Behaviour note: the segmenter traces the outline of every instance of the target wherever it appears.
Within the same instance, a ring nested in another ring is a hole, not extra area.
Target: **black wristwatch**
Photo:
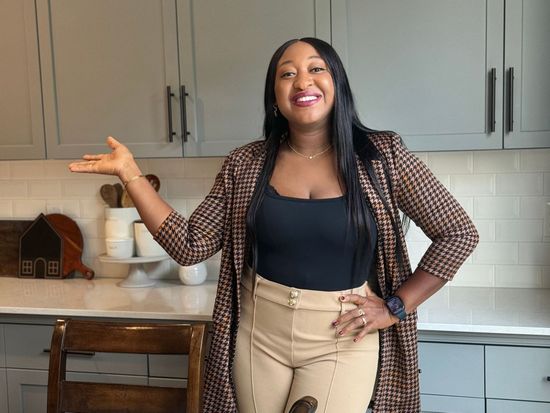
[[[389,297],[385,299],[386,304],[392,314],[399,318],[400,321],[406,318],[407,314],[406,315],[405,307],[402,300],[397,296],[389,296]]]

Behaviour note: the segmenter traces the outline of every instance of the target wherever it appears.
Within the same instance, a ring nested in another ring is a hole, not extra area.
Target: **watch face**
[[[388,299],[387,302],[388,307],[393,314],[395,314],[399,312],[403,308],[403,304],[399,298],[394,296]]]

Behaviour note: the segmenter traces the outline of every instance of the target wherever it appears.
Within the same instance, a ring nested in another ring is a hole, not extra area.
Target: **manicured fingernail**
[[[341,331],[338,331],[338,335],[343,335],[344,334],[343,330],[339,330]]]
[[[333,322],[332,320],[332,325],[335,326],[339,325],[338,324],[338,320],[334,320]]]
[[[355,338],[352,340],[356,343],[359,341],[357,340],[359,339]]]
[[[345,301],[345,296],[341,295],[343,296],[341,296],[338,298],[342,301]]]

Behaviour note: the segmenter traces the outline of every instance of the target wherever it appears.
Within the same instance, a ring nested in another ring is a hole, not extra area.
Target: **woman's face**
[[[332,77],[325,62],[311,45],[305,42],[298,41],[287,48],[278,63],[275,80],[275,92],[276,102],[280,111],[288,121],[290,126],[303,127],[329,127],[330,116],[334,105],[334,86]]]

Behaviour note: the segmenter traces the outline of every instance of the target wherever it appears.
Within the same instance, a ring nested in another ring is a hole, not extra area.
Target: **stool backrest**
[[[309,396],[304,396],[293,404],[289,412],[290,413],[315,413],[317,409],[318,403],[317,399],[313,397]]]
[[[108,412],[171,413],[181,412],[192,413],[199,413],[201,408],[202,385],[204,372],[204,358],[206,334],[206,326],[201,324],[127,323],[90,321],[69,319],[57,321],[52,337],[49,368],[47,413],[77,412],[98,413]],[[95,352],[151,354],[189,354],[187,388],[176,388],[121,384],[68,381],[66,377],[66,358],[72,352]]]

